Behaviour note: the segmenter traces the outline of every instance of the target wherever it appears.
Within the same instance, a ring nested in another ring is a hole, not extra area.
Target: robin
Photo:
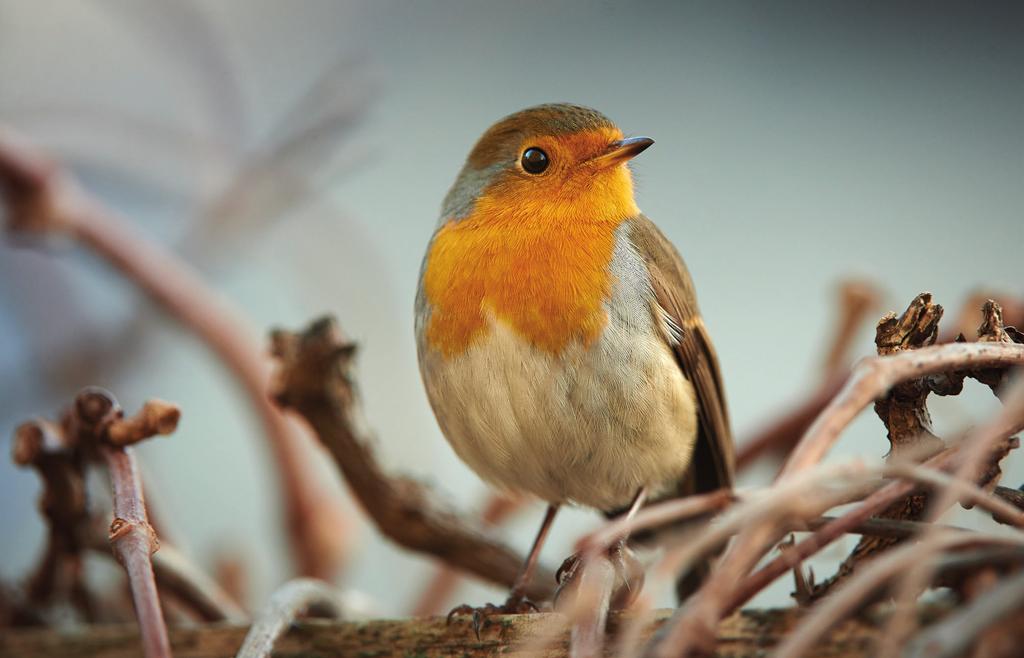
[[[654,143],[647,137],[627,138],[606,116],[594,110],[570,104],[547,104],[516,112],[492,125],[477,142],[447,196],[423,263],[415,308],[415,328],[421,374],[437,421],[456,453],[483,479],[503,489],[532,493],[549,504],[538,536],[504,606],[487,606],[486,612],[520,612],[533,608],[524,595],[546,535],[561,504],[577,504],[615,515],[650,501],[732,487],[733,450],[722,383],[714,350],[699,312],[692,280],[676,249],[636,205],[629,161]]]

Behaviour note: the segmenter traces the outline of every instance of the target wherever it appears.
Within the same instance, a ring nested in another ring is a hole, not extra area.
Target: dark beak
[[[654,143],[653,139],[646,137],[634,137],[612,142],[604,153],[593,159],[593,161],[601,165],[608,166],[624,162],[638,155],[649,147]]]

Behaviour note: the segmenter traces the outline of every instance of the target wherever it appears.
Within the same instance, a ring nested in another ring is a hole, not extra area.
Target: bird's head
[[[604,115],[592,109],[568,104],[547,104],[526,109],[504,118],[489,128],[474,146],[458,178],[445,199],[441,222],[484,222],[497,218],[520,225],[553,223],[618,221],[639,214],[634,200],[632,177],[625,163],[654,143],[647,137],[624,138],[623,132]]]

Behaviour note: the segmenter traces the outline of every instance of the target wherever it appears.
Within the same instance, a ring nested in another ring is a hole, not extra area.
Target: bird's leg
[[[626,533],[608,547],[607,554],[624,585],[624,589],[615,598],[613,608],[625,608],[640,591],[644,580],[643,570],[635,555],[626,545],[630,534]],[[556,572],[557,587],[554,597],[556,609],[560,598],[566,594],[576,582],[582,563],[579,554],[573,554],[566,559]],[[642,487],[637,493],[627,512],[621,518],[625,520],[631,520],[643,505],[647,497],[647,487]]]
[[[476,608],[463,604],[451,610],[448,615],[449,624],[454,616],[471,614],[473,619],[473,627],[479,639],[481,629],[486,618],[492,615],[505,614],[517,614],[537,611],[537,606],[526,598],[525,591],[535,572],[541,550],[549,532],[559,507],[557,504],[549,504],[544,519],[528,555],[521,568],[514,582],[509,595],[504,604],[500,605],[488,604],[482,607]]]

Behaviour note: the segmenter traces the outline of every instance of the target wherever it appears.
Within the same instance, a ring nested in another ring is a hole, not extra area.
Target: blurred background
[[[944,10],[883,3],[434,2],[217,0],[39,2],[0,0],[0,120],[41,144],[70,166],[90,191],[198,268],[211,285],[245,311],[260,334],[274,326],[297,328],[322,313],[333,313],[360,346],[360,385],[386,468],[426,478],[462,510],[480,509],[489,491],[453,454],[438,431],[420,383],[412,334],[412,307],[418,269],[442,199],[475,139],[494,120],[531,104],[566,100],[599,108],[630,134],[650,135],[658,143],[635,162],[639,205],[674,240],[691,268],[720,355],[737,437],[747,437],[815,387],[837,318],[836,284],[847,277],[864,277],[884,293],[880,313],[903,309],[916,293],[930,289],[951,316],[978,289],[1024,297],[1024,12],[1016,5],[962,5]],[[72,244],[54,242],[39,250],[4,240],[0,253],[0,437],[34,414],[51,415],[84,384],[104,384],[132,411],[149,396],[178,402],[184,417],[175,436],[139,447],[161,510],[185,549],[206,567],[225,556],[240,558],[249,574],[249,603],[258,604],[293,572],[271,454],[244,396],[203,346],[98,259]],[[380,614],[405,614],[436,568],[429,561],[394,547],[361,519],[351,527],[351,556],[337,583],[363,593]],[[38,477],[0,458],[0,580],[15,583],[32,567],[45,535],[36,507]],[[965,428],[997,405],[977,385],[958,398],[932,401],[938,433]],[[888,448],[883,425],[869,411],[851,428],[833,456],[881,456]],[[543,559],[556,566],[597,516],[578,510],[559,519]],[[541,518],[542,506],[533,503],[500,531],[525,550]],[[495,589],[467,582],[454,598],[477,604],[504,596]],[[814,563],[817,574],[827,576],[855,541],[850,537]],[[766,592],[756,603],[784,604],[792,587],[787,579]],[[872,354],[872,321],[857,336],[855,355]],[[1006,485],[1024,482],[1020,455],[1010,457]],[[764,482],[772,470],[751,471],[745,484]]]

